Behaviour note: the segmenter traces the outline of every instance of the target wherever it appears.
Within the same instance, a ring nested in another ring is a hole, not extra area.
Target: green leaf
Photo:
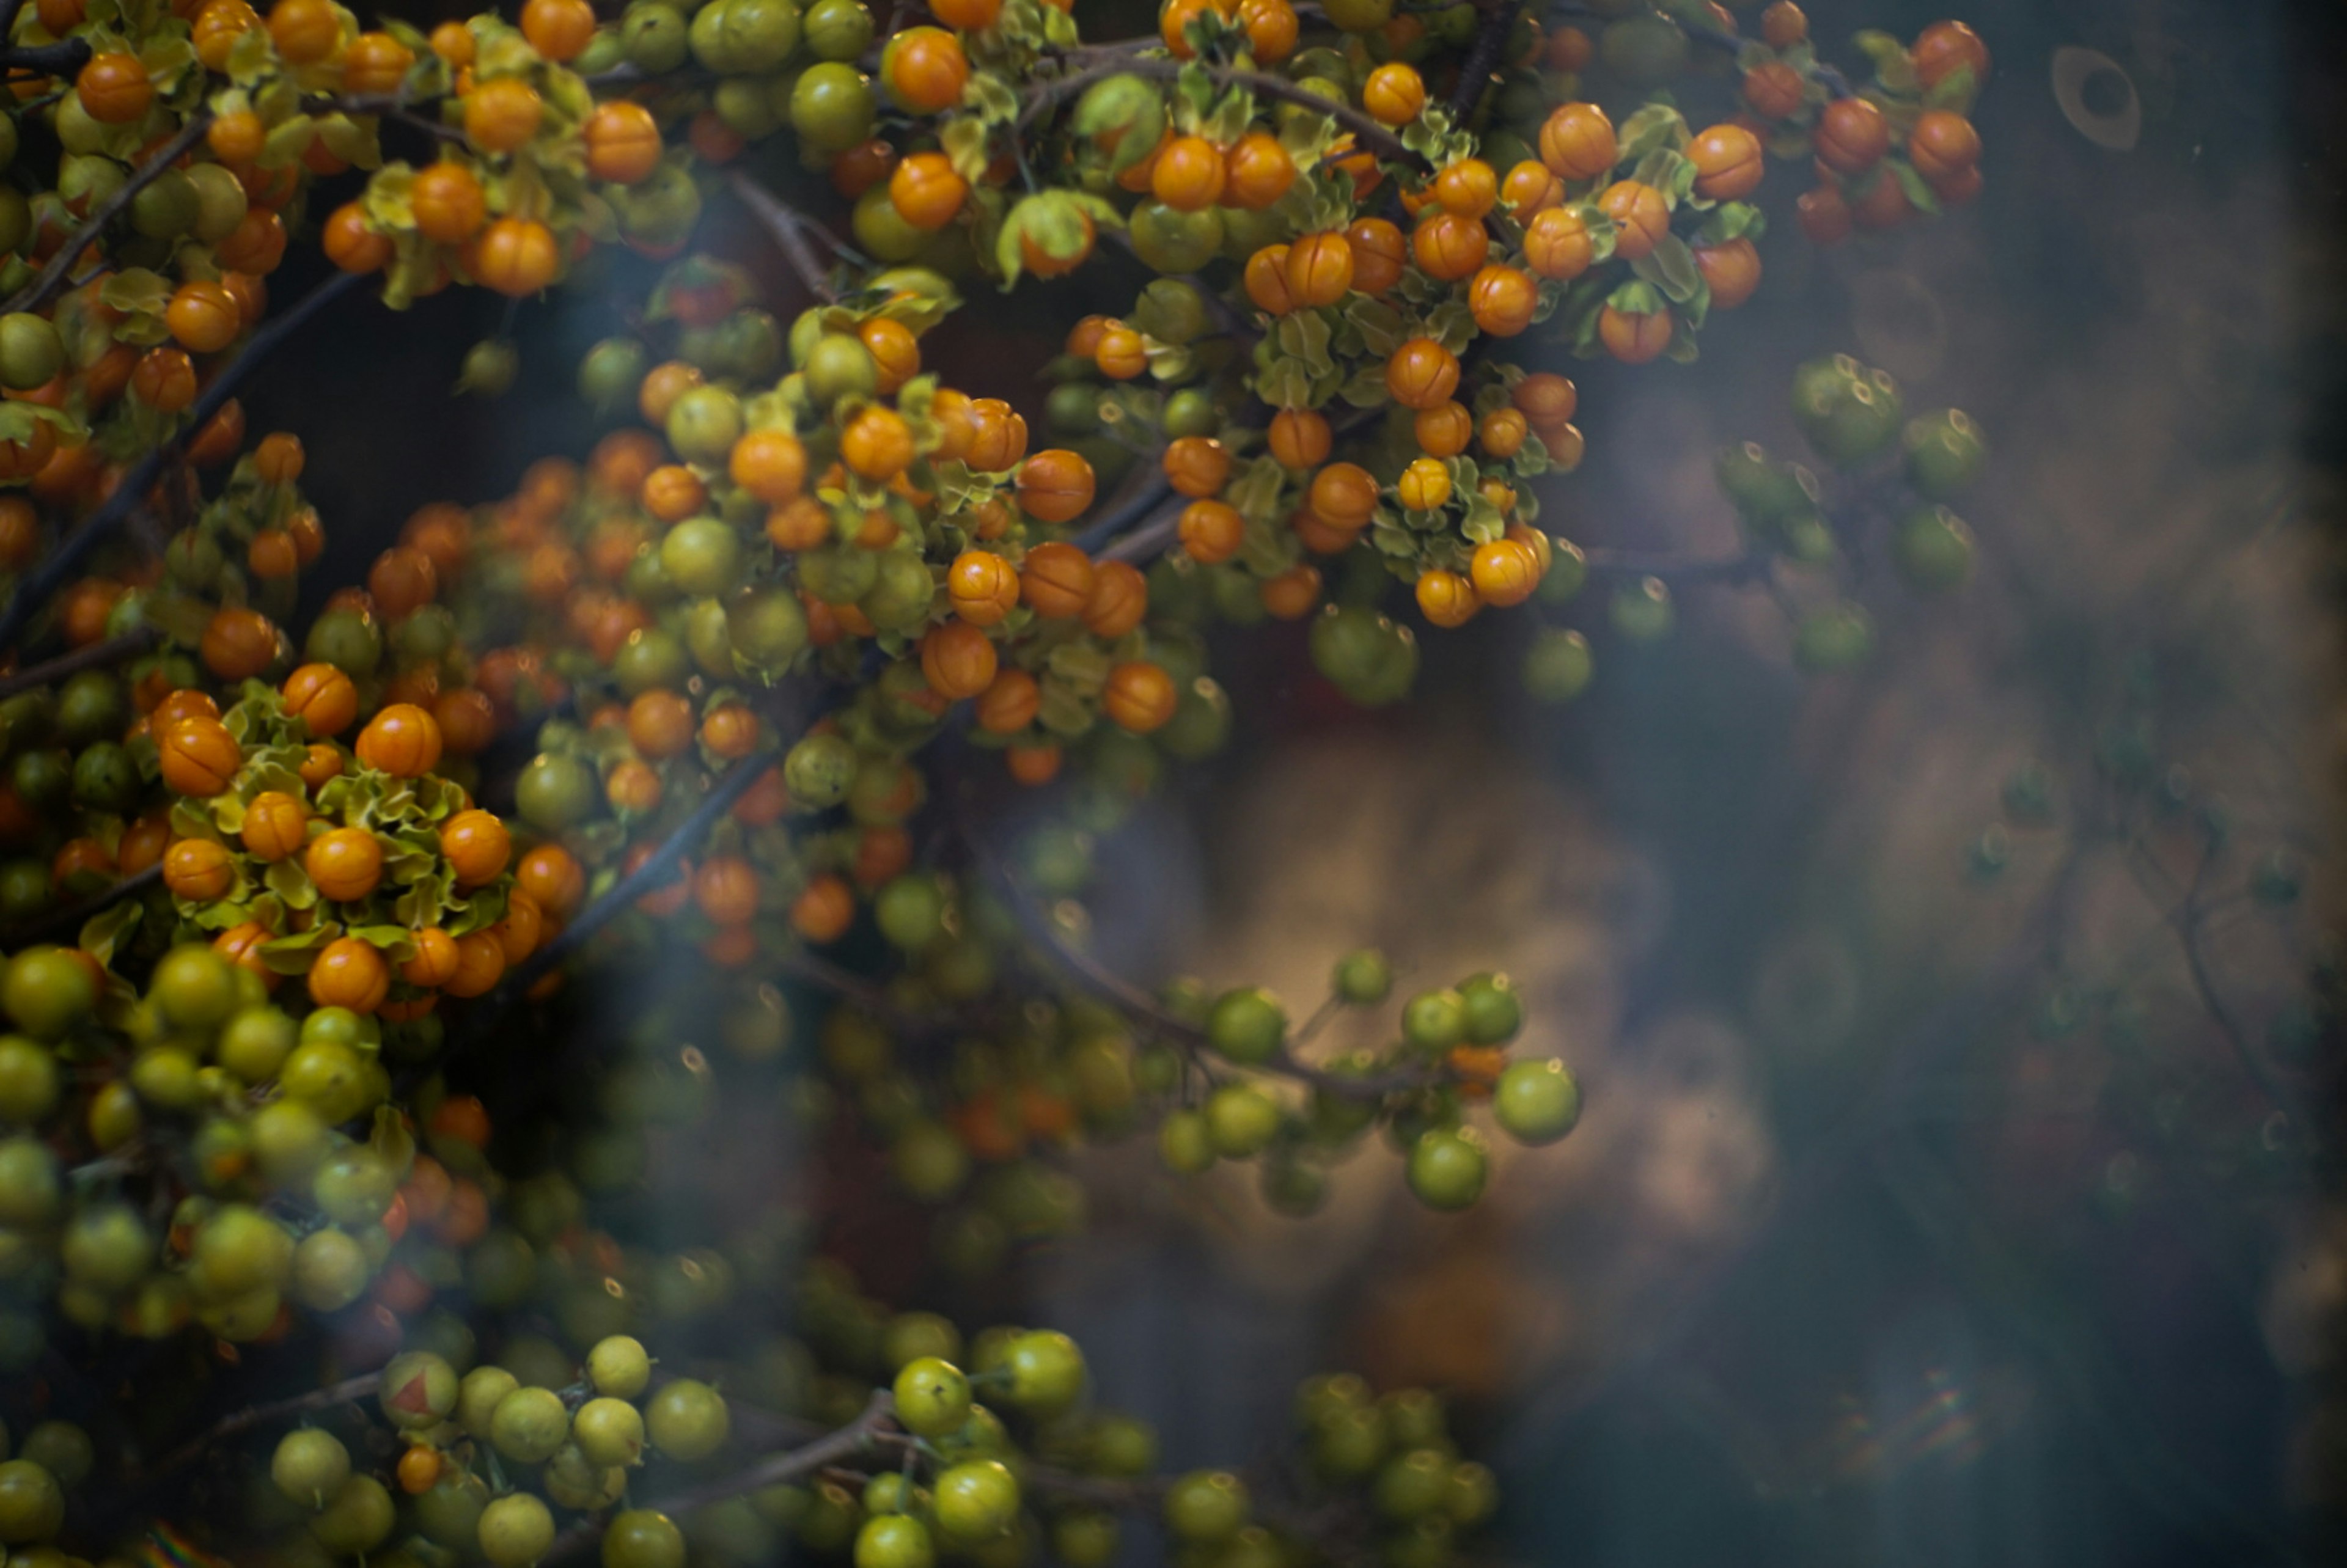
[[[1701,273],[1687,245],[1675,233],[1665,234],[1649,255],[1633,265],[1638,276],[1657,286],[1673,303],[1683,303],[1694,298],[1704,286]]]
[[[955,172],[966,180],[974,184],[981,178],[989,161],[988,128],[980,119],[973,117],[957,117],[948,121],[940,136],[940,144]]]
[[[1908,200],[1918,210],[1930,215],[1939,215],[1942,210],[1938,197],[1909,162],[1896,158],[1884,160]]]
[[[1646,104],[1624,120],[1617,132],[1618,163],[1638,160],[1657,149],[1680,149],[1691,138],[1686,119],[1677,108],[1666,103],[1655,102]]]

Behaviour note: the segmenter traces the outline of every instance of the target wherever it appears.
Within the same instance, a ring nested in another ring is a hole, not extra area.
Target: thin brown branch
[[[159,863],[118,881],[96,895],[0,933],[0,951],[20,951],[23,948],[71,936],[90,917],[125,899],[138,896],[160,882],[164,869]]]
[[[160,632],[153,626],[146,625],[0,678],[0,701],[88,669],[110,664],[145,653],[160,640]]]
[[[0,307],[0,314],[36,311],[64,289],[77,259],[101,236],[106,228],[131,204],[140,190],[176,165],[204,136],[212,119],[209,108],[193,111],[179,131],[128,177],[123,185],[101,202],[77,231],[67,239],[34,282]]]
[[[290,1417],[368,1398],[381,1387],[380,1372],[354,1377],[299,1396],[250,1407],[228,1416],[171,1452],[139,1479],[150,1481],[184,1467],[220,1443],[252,1428]]]
[[[743,170],[737,168],[727,172],[727,185],[766,229],[800,280],[815,297],[828,303],[836,302],[837,291],[832,286],[826,272],[805,241],[807,231],[823,232],[820,228],[779,200]]]
[[[1358,148],[1373,153],[1382,160],[1424,164],[1426,160],[1408,148],[1392,131],[1362,110],[1327,99],[1293,81],[1274,75],[1201,64],[1198,67],[1219,85],[1242,87],[1260,97],[1278,98],[1326,115],[1353,134]],[[1160,80],[1175,80],[1190,62],[1141,57],[1088,68],[1039,85],[1014,126],[1014,132],[1023,132],[1058,105],[1100,81],[1123,74]]]
[[[856,1455],[893,1436],[893,1397],[886,1390],[876,1390],[860,1416],[846,1426],[812,1442],[768,1456],[744,1470],[649,1505],[653,1511],[673,1517],[686,1515],[706,1506],[805,1476]],[[591,1520],[559,1535],[539,1561],[556,1563],[593,1548],[601,1538],[604,1525]]]

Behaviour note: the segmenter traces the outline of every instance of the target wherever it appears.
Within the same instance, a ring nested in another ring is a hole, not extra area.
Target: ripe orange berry
[[[239,110],[217,117],[206,132],[207,146],[221,163],[231,166],[249,163],[260,154],[265,142],[266,128],[257,113],[250,110]],[[206,15],[218,7],[208,7]]]
[[[261,25],[260,16],[245,0],[210,0],[199,10],[194,22],[192,42],[199,59],[210,70],[225,72],[230,50],[245,31]],[[83,6],[77,3],[70,6],[68,15],[53,17],[44,12],[43,25],[54,35],[62,36],[81,22]],[[64,26],[50,26],[52,19],[65,23]]]
[[[346,937],[333,940],[318,952],[306,980],[311,997],[320,1006],[343,1007],[362,1014],[373,1013],[386,999],[390,979],[389,968],[379,951],[362,938]]]
[[[1465,407],[1454,402],[1445,401],[1418,412],[1413,424],[1413,434],[1422,452],[1438,458],[1455,456],[1464,451],[1473,431],[1473,418]]]
[[[1415,410],[1428,409],[1448,401],[1460,382],[1460,366],[1457,358],[1438,341],[1416,337],[1399,345],[1387,362],[1385,378],[1389,393],[1399,405]]]
[[[1096,566],[1094,586],[1082,615],[1087,628],[1096,638],[1112,641],[1133,630],[1146,615],[1148,600],[1146,579],[1139,569],[1125,561],[1107,561]]]
[[[1362,107],[1373,118],[1386,126],[1398,127],[1416,119],[1426,105],[1427,96],[1423,79],[1416,69],[1406,62],[1395,61],[1375,67],[1362,88]]]
[[[998,670],[998,656],[993,645],[979,627],[958,619],[933,627],[923,637],[920,645],[920,664],[929,688],[949,702],[979,695],[993,682]]]
[[[693,873],[692,896],[696,905],[710,920],[723,927],[746,924],[756,913],[759,893],[758,875],[749,862],[738,856],[721,855],[712,856]]]
[[[1435,625],[1448,629],[1463,625],[1480,610],[1481,602],[1471,581],[1451,570],[1437,568],[1423,571],[1415,581],[1415,599],[1422,613]]]
[[[1114,723],[1133,733],[1146,734],[1161,727],[1174,716],[1179,694],[1171,677],[1161,665],[1143,661],[1130,661],[1112,667],[1102,692],[1102,711]]]
[[[1480,219],[1493,209],[1498,198],[1498,179],[1491,165],[1479,159],[1468,158],[1452,162],[1438,173],[1432,183],[1433,197],[1445,211],[1463,218]]]
[[[1513,267],[1495,264],[1483,267],[1474,276],[1469,286],[1470,309],[1480,330],[1495,336],[1512,336],[1530,327],[1540,295],[1532,276]]]
[[[1742,91],[1747,107],[1764,120],[1788,119],[1800,111],[1806,100],[1804,81],[1799,73],[1783,61],[1763,61],[1746,73]]]
[[[594,178],[632,186],[647,178],[659,167],[663,150],[661,135],[651,113],[641,105],[628,100],[610,100],[598,106],[582,127],[589,171]]]
[[[897,165],[889,179],[888,192],[891,204],[905,221],[918,230],[934,231],[950,222],[962,209],[969,191],[969,182],[954,170],[948,159],[939,151],[911,154]]]
[[[1225,158],[1225,195],[1230,204],[1249,210],[1261,210],[1275,205],[1293,186],[1296,173],[1295,162],[1276,137],[1263,131],[1249,132],[1232,147]]]
[[[1960,21],[1942,21],[1924,28],[1910,53],[1918,79],[1928,92],[1960,69],[1970,68],[1977,83],[1985,83],[1991,67],[1991,52],[1970,26]]]
[[[1535,213],[1561,199],[1562,184],[1540,161],[1524,159],[1511,168],[1500,184],[1499,200],[1520,223],[1528,223]]]
[[[1112,321],[1100,334],[1093,357],[1097,366],[1105,376],[1118,380],[1131,380],[1142,374],[1147,368],[1146,343],[1141,333]]]
[[[389,94],[397,91],[415,57],[413,51],[389,32],[375,31],[364,33],[353,39],[344,55],[343,87],[346,93],[360,95]]]
[[[468,254],[470,269],[481,282],[500,293],[517,298],[534,293],[553,282],[560,268],[560,250],[552,231],[543,222],[508,216],[496,220],[481,232]]]
[[[456,814],[442,825],[438,837],[443,856],[449,862],[460,888],[478,887],[491,882],[502,875],[510,858],[511,840],[504,823],[494,814],[481,809],[470,809]]]
[[[265,791],[248,803],[241,836],[248,851],[265,863],[275,863],[288,858],[305,846],[309,814],[302,802],[292,794],[277,791]]]
[[[330,0],[278,0],[270,11],[267,24],[279,55],[289,64],[306,65],[325,59],[340,41],[340,21]]]
[[[879,391],[884,395],[893,395],[921,370],[921,360],[917,342],[910,329],[898,322],[883,317],[875,317],[859,323],[856,334],[873,358],[879,374]]]
[[[439,761],[444,747],[436,721],[427,710],[411,703],[395,703],[380,711],[361,732],[354,748],[363,764],[399,778],[414,778],[429,772]]]
[[[840,455],[848,468],[862,477],[879,483],[893,479],[909,466],[915,455],[912,433],[903,417],[892,409],[875,405],[861,409],[840,436]]]
[[[1211,142],[1198,136],[1178,136],[1162,149],[1152,170],[1152,190],[1159,201],[1179,211],[1197,211],[1215,204],[1222,196],[1227,175],[1222,156]]]
[[[1609,304],[1600,313],[1600,337],[1609,352],[1624,364],[1645,364],[1659,356],[1668,346],[1673,335],[1673,318],[1667,310],[1648,313],[1624,313]]]
[[[967,413],[974,429],[964,461],[976,472],[1000,473],[1015,467],[1024,456],[1029,444],[1026,420],[1001,399],[985,398],[971,400]]]
[[[1695,188],[1696,194],[1710,200],[1736,200],[1748,195],[1760,185],[1765,173],[1763,149],[1758,138],[1747,128],[1731,122],[1714,125],[1695,135],[1685,154],[1696,166],[1697,176]]]
[[[526,0],[520,17],[521,29],[528,41],[543,57],[559,63],[570,61],[585,50],[595,36],[596,26],[595,11],[588,0]]]
[[[940,28],[922,26],[899,31],[890,42],[884,60],[884,73],[891,94],[907,108],[917,114],[934,114],[953,107],[960,100],[970,69],[958,38]]]
[[[1028,552],[1020,570],[1021,598],[1038,616],[1046,619],[1071,619],[1081,616],[1091,600],[1096,573],[1092,560],[1078,546],[1061,541],[1052,541],[1036,546]]]
[[[1079,454],[1062,448],[1036,453],[1023,463],[1018,473],[1018,494],[1021,509],[1044,523],[1056,524],[1071,521],[1090,507],[1094,496],[1095,477],[1090,463]]]
[[[1917,172],[1934,185],[1957,178],[1978,165],[1983,149],[1977,129],[1962,115],[1945,109],[1932,109],[1919,116],[1907,142],[1909,156]]]
[[[1326,231],[1301,236],[1293,242],[1281,267],[1289,296],[1298,307],[1316,307],[1337,303],[1352,286],[1354,267],[1350,243],[1342,232]]]
[[[1826,183],[1802,194],[1796,201],[1798,218],[1804,232],[1813,244],[1829,249],[1850,238],[1855,220],[1839,188]]]
[[[1408,254],[1408,244],[1397,225],[1382,218],[1358,219],[1345,231],[1354,262],[1353,288],[1373,296],[1381,295],[1401,278]]]
[[[1442,461],[1430,456],[1421,456],[1409,463],[1397,482],[1397,497],[1407,509],[1429,513],[1447,504],[1453,487],[1448,468]]]
[[[1020,576],[1003,557],[989,551],[974,549],[962,551],[949,566],[947,579],[948,597],[958,615],[973,626],[983,628],[999,623],[1018,605],[1020,595]]]
[[[1874,166],[1890,150],[1891,132],[1888,122],[1880,108],[1868,99],[1852,97],[1832,100],[1821,112],[1813,137],[1818,157],[1828,168],[1843,176],[1855,176]]]
[[[1670,211],[1661,190],[1635,180],[1623,180],[1608,188],[1599,199],[1599,204],[1616,225],[1616,253],[1623,259],[1635,261],[1650,255],[1670,227]]]
[[[1286,262],[1293,248],[1286,243],[1261,248],[1250,255],[1244,270],[1243,283],[1251,302],[1259,309],[1275,316],[1286,315],[1297,306],[1286,280]]]
[[[126,124],[145,115],[153,98],[153,87],[138,56],[125,52],[112,51],[95,55],[83,67],[77,78],[75,90],[82,108],[91,118],[105,124]]]
[[[355,901],[372,893],[381,881],[384,854],[380,842],[367,829],[353,826],[333,828],[309,843],[303,858],[304,870],[323,897],[338,902]]]
[[[184,350],[175,347],[160,346],[149,349],[138,357],[131,374],[130,386],[135,395],[148,405],[164,413],[177,413],[192,403],[199,390],[192,361]]]
[[[805,483],[806,466],[805,448],[796,436],[785,429],[763,429],[747,433],[736,442],[729,456],[728,470],[734,484],[770,506],[779,506],[799,497]]]
[[[1309,506],[1321,520],[1335,528],[1356,533],[1368,523],[1378,501],[1378,487],[1375,478],[1364,468],[1347,461],[1323,466],[1315,476],[1309,489]]]
[[[1317,569],[1308,565],[1299,565],[1263,582],[1259,591],[1259,598],[1267,613],[1278,620],[1297,620],[1309,614],[1319,600],[1322,585],[1321,575]]]
[[[853,924],[856,907],[855,893],[844,878],[834,873],[824,873],[813,877],[793,904],[791,920],[794,928],[806,940],[820,945],[835,942],[845,936]]]
[[[463,164],[445,161],[417,172],[411,188],[410,201],[419,231],[427,239],[441,244],[461,244],[477,233],[487,220],[487,197],[477,178]]]
[[[235,682],[259,675],[276,659],[279,639],[278,628],[266,617],[250,609],[225,607],[212,614],[202,635],[200,649],[206,668],[223,681]]]
[[[1184,436],[1171,442],[1162,458],[1162,467],[1174,490],[1192,498],[1210,497],[1219,493],[1229,477],[1232,460],[1228,450],[1220,441],[1209,436]]]
[[[1474,590],[1483,601],[1505,608],[1522,602],[1537,588],[1541,575],[1539,562],[1529,547],[1515,539],[1504,538],[1478,545],[1470,562]]]
[[[1217,565],[1235,556],[1244,539],[1245,519],[1234,507],[1218,500],[1195,500],[1184,509],[1177,523],[1178,536],[1184,549],[1202,565]]]
[[[587,875],[577,858],[562,845],[549,843],[537,845],[525,854],[516,868],[516,885],[536,901],[548,919],[566,921],[584,898]]]
[[[477,150],[494,155],[512,152],[533,139],[543,119],[544,102],[536,89],[519,77],[502,77],[477,84],[462,99],[463,126],[467,138]]]
[[[1594,262],[1594,246],[1585,224],[1577,210],[1557,206],[1535,213],[1526,226],[1523,241],[1526,265],[1536,276],[1554,281],[1569,281],[1581,275]]]
[[[241,330],[241,314],[227,290],[220,283],[199,281],[179,285],[166,308],[165,323],[176,341],[192,353],[211,354],[228,346]]]
[[[1276,64],[1294,52],[1300,30],[1299,18],[1289,0],[1240,0],[1238,13],[1248,35],[1249,51],[1259,65]]]
[[[233,860],[227,847],[206,838],[184,838],[170,845],[163,858],[165,885],[174,897],[194,902],[208,903],[226,896],[235,878]]]
[[[974,714],[981,728],[992,733],[1010,734],[1024,730],[1033,722],[1040,709],[1040,685],[1035,677],[1021,669],[1000,669],[994,680],[979,697]]]
[[[1442,212],[1420,221],[1411,236],[1412,252],[1420,269],[1441,282],[1456,282],[1470,276],[1484,263],[1491,241],[1481,220]]]
[[[1541,160],[1559,178],[1573,181],[1594,179],[1611,170],[1619,157],[1618,140],[1611,120],[1596,104],[1568,103],[1553,111],[1542,127],[1538,138]]]
[[[1160,37],[1171,54],[1178,59],[1192,59],[1195,52],[1187,36],[1189,25],[1209,7],[1226,17],[1236,13],[1235,0],[1164,0],[1160,11],[1159,23]]]
[[[1695,248],[1693,256],[1710,292],[1712,309],[1732,310],[1747,302],[1757,291],[1762,276],[1762,263],[1758,249],[1750,239],[1742,237],[1718,245]]]
[[[1787,49],[1807,38],[1809,35],[1808,19],[1799,5],[1791,0],[1774,0],[1762,14],[1762,38],[1769,48],[1780,51]]]

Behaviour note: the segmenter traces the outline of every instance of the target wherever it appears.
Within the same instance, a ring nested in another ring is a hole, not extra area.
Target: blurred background
[[[1090,1235],[1021,1260],[1022,1311],[1082,1338],[1107,1399],[1159,1422],[1174,1467],[1270,1448],[1297,1377],[1337,1366],[1455,1395],[1466,1446],[1501,1471],[1505,1553],[1528,1564],[2203,1564],[2347,1561],[2347,1211],[2339,1184],[2334,831],[2340,781],[2338,478],[2346,460],[2341,205],[2347,6],[2257,0],[1967,0],[1996,65],[1981,108],[1989,190],[1973,208],[1819,255],[1780,220],[1758,299],[1706,333],[1700,366],[1574,364],[1589,461],[1542,491],[1543,524],[1582,543],[1706,558],[1737,548],[1709,458],[1735,440],[1797,452],[1786,385],[1799,361],[1849,352],[1899,376],[1911,407],[1963,406],[1992,442],[1991,479],[1964,508],[1982,547],[1973,582],[1953,599],[1877,600],[1878,655],[1857,675],[1797,674],[1787,614],[1764,589],[1686,589],[1672,638],[1631,646],[1586,607],[1599,678],[1569,709],[1531,704],[1517,678],[1522,625],[1430,634],[1415,702],[1362,715],[1312,673],[1297,627],[1221,631],[1214,661],[1239,714],[1235,741],[1105,842],[1097,948],[1135,979],[1259,980],[1308,1006],[1335,952],[1375,942],[1426,983],[1502,967],[1532,1001],[1526,1050],[1567,1060],[1588,1096],[1581,1131],[1553,1150],[1507,1150],[1483,1204],[1460,1218],[1419,1211],[1382,1147],[1343,1170],[1314,1221],[1274,1213],[1241,1168],[1177,1185],[1144,1141],[1086,1156]],[[569,367],[614,323],[590,286],[513,320],[524,378],[502,401],[450,401],[464,343],[507,324],[476,292],[417,306],[432,329],[350,308],[252,398],[255,427],[300,431],[339,552],[315,581],[351,580],[417,504],[503,495],[532,456],[586,448]],[[1080,309],[1120,309],[1136,279],[1096,266],[1066,295],[989,299],[935,341],[954,384],[1021,403],[1040,429],[1040,365]],[[1860,22],[1911,37],[1942,0],[1816,0],[1812,30],[1835,51]],[[761,270],[785,320],[804,302],[753,231],[713,207],[712,241]],[[380,396],[368,424],[305,420],[358,362]],[[1147,22],[1080,4],[1095,36]]]

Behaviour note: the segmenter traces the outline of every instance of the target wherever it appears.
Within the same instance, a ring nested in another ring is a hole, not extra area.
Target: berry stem
[[[378,1372],[354,1377],[299,1396],[248,1407],[228,1416],[171,1452],[139,1479],[149,1483],[181,1468],[211,1450],[227,1439],[261,1425],[284,1418],[368,1398],[379,1389],[382,1375]]]
[[[894,1399],[887,1389],[876,1389],[862,1413],[851,1423],[805,1445],[770,1455],[746,1469],[650,1506],[672,1517],[683,1517],[707,1505],[799,1478],[898,1437],[894,1422]],[[590,1520],[558,1536],[539,1561],[551,1563],[592,1549],[602,1538],[603,1525]]]
[[[140,190],[172,168],[203,138],[212,119],[209,108],[192,112],[179,132],[127,179],[62,245],[35,281],[0,308],[0,314],[37,311],[62,291],[77,261],[100,236],[112,220],[128,208]]]
[[[108,665],[143,654],[160,640],[160,631],[155,626],[143,624],[130,631],[89,645],[0,678],[0,701],[93,667]]]
[[[727,171],[727,185],[769,232],[794,272],[812,293],[825,303],[837,302],[837,291],[832,286],[825,270],[806,242],[805,234],[811,231],[822,237],[835,253],[844,248],[811,220],[790,208],[741,169]]]
[[[0,616],[0,651],[15,646],[32,614],[61,588],[92,549],[110,535],[145,498],[169,460],[231,400],[241,381],[279,346],[302,329],[321,310],[361,283],[367,274],[344,272],[318,285],[282,315],[260,328],[234,361],[222,368],[174,433],[155,446],[126,474],[102,506],[60,545],[18,589]]]
[[[0,934],[0,949],[11,952],[73,933],[87,920],[124,899],[140,895],[161,880],[163,867],[159,863],[119,880],[96,895]]]

